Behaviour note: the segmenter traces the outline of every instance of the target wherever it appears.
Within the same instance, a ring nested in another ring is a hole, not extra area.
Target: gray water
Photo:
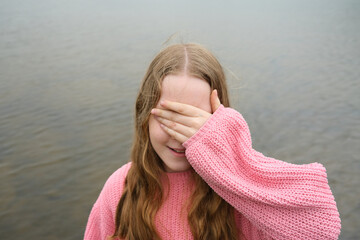
[[[360,155],[360,1],[277,1],[180,1],[62,0],[0,1],[0,239],[81,239],[90,210],[108,176],[128,160],[133,128],[133,105],[139,85],[149,63],[170,36],[175,35],[170,42],[200,42],[214,52],[225,68],[228,78],[233,107],[243,114],[251,129],[254,148],[268,156],[298,164],[321,162],[327,169],[329,182],[342,218],[342,231],[340,239],[359,239],[360,211],[359,165]]]

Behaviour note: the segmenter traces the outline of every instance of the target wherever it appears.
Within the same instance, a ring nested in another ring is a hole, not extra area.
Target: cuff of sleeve
[[[196,142],[204,136],[211,128],[211,126],[215,124],[216,123],[216,119],[227,109],[221,104],[218,108],[212,115],[196,133],[186,141],[182,144],[185,148],[189,148],[188,147]]]

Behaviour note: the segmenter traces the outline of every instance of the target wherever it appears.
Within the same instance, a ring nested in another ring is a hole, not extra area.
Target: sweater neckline
[[[191,176],[192,174],[192,170],[190,169],[185,171],[179,172],[165,172],[170,182],[180,182],[186,180],[188,180]]]

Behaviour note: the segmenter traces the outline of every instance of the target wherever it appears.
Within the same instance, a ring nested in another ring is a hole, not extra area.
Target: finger
[[[191,117],[197,116],[201,116],[202,113],[205,112],[205,111],[199,108],[195,107],[191,105],[181,103],[177,102],[174,102],[166,100],[162,100],[160,103],[160,105],[167,109],[181,114],[187,116],[193,116]]]
[[[220,100],[218,96],[217,90],[216,89],[212,91],[210,99],[212,111],[213,114],[218,108],[221,104]]]
[[[160,124],[160,125],[164,131],[168,134],[173,138],[182,144],[183,143],[188,139],[187,137],[175,131],[170,128],[169,128],[163,124]]]
[[[179,113],[163,109],[155,108],[151,110],[151,113],[158,117],[161,117],[168,120],[182,124],[186,126],[192,126],[194,123],[194,119],[190,117],[182,115]]]
[[[173,130],[188,138],[190,138],[193,134],[194,136],[195,130],[190,127],[185,126],[181,124],[168,120],[160,117],[156,117],[156,118],[160,123]]]

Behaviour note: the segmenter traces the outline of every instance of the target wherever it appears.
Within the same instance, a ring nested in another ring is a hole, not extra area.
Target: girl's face
[[[162,90],[160,100],[168,100],[191,105],[211,113],[210,97],[211,89],[209,84],[205,80],[189,76],[184,74],[182,75],[169,75],[164,78],[162,84]],[[188,170],[190,167],[185,155],[185,149],[182,144],[171,137],[161,128],[160,124],[152,114],[149,120],[149,132],[151,144],[156,152],[163,162],[167,172],[179,172]],[[162,108],[158,102],[157,108]]]

